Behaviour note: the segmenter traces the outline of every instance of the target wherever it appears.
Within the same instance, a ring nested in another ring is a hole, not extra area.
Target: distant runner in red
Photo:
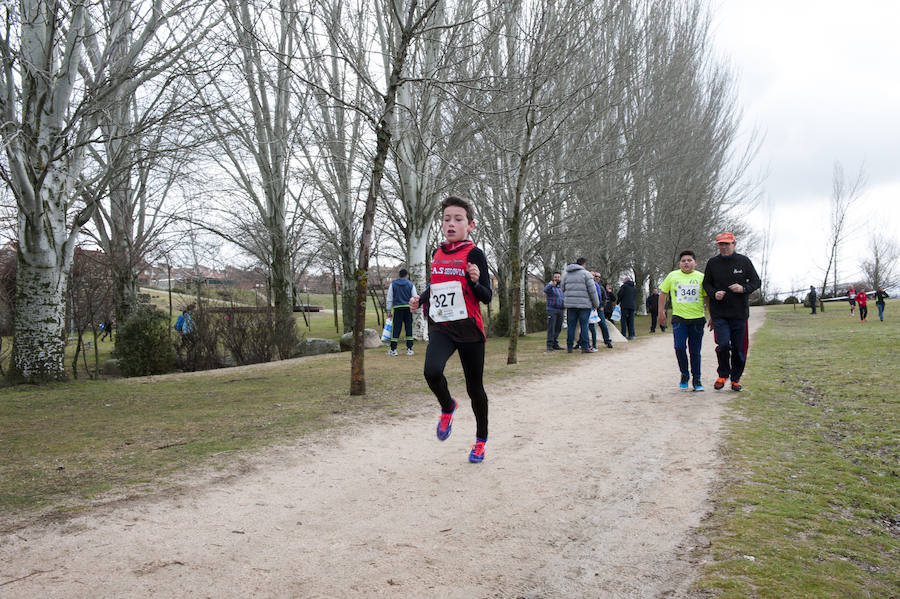
[[[458,404],[450,395],[444,371],[447,362],[454,352],[458,352],[465,376],[467,389],[476,421],[476,441],[469,454],[469,461],[475,463],[483,462],[488,434],[488,400],[483,384],[485,345],[486,337],[479,303],[491,302],[492,292],[487,261],[484,253],[467,237],[475,228],[474,210],[470,202],[459,197],[451,196],[441,202],[441,229],[445,240],[433,254],[429,283],[422,295],[411,298],[409,304],[414,312],[421,304],[425,309],[429,326],[429,338],[425,358],[424,377],[441,405],[441,413],[437,428],[437,438],[442,441],[450,436],[454,412]]]
[[[867,296],[864,288],[861,287],[856,293],[855,300],[859,307],[859,314],[861,322],[867,322]]]

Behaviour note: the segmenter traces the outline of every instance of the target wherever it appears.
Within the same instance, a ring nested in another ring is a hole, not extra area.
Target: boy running
[[[488,400],[483,384],[485,345],[486,339],[479,302],[487,304],[491,301],[492,292],[488,267],[485,255],[467,236],[475,227],[474,212],[470,203],[462,198],[451,196],[441,202],[441,229],[445,240],[433,254],[429,284],[421,295],[412,297],[409,302],[410,308],[416,311],[420,305],[426,307],[429,329],[429,342],[426,349],[424,375],[428,384],[441,405],[441,414],[437,427],[437,438],[442,442],[450,436],[453,416],[458,404],[450,395],[444,372],[447,361],[454,352],[458,352],[465,377],[467,389],[476,421],[476,441],[469,454],[469,461],[475,463],[483,461],[488,432]]]
[[[701,381],[701,349],[708,308],[708,298],[703,287],[704,274],[695,270],[696,262],[695,253],[691,250],[683,250],[679,256],[679,269],[669,273],[659,287],[661,291],[658,300],[658,323],[664,331],[666,324],[666,314],[665,307],[667,295],[671,297],[672,313],[672,326],[675,352],[681,375],[679,385],[680,389],[687,389],[689,378],[693,378],[692,386],[694,391],[704,391]],[[689,348],[690,358],[690,373],[687,347]]]

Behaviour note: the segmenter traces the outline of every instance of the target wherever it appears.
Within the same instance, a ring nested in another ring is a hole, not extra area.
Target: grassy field
[[[411,401],[434,403],[422,376],[424,348],[420,344],[414,357],[389,358],[381,348],[366,352],[367,396],[349,397],[349,353],[344,353],[271,364],[249,371],[223,370],[159,377],[94,381],[81,380],[43,386],[12,386],[0,391],[0,530],[8,530],[38,516],[80,511],[102,496],[133,496],[158,490],[176,475],[193,467],[216,468],[232,467],[251,451],[292,441],[312,431],[340,425],[350,417],[377,422],[403,417]],[[519,365],[506,366],[506,339],[492,339],[488,342],[485,377],[487,384],[556,367],[565,361],[566,353],[544,354],[544,335],[536,334],[520,339]],[[447,375],[452,388],[465,386],[459,362],[450,360]]]
[[[703,534],[710,539],[712,559],[696,587],[717,597],[794,598],[900,597],[900,394],[895,383],[900,361],[900,302],[888,302],[886,322],[880,322],[872,304],[867,323],[849,315],[846,304],[826,305],[826,312],[811,316],[806,308],[770,307],[764,328],[758,333],[750,352],[745,393],[735,396],[728,424],[729,433],[724,452],[726,463],[714,511]]]

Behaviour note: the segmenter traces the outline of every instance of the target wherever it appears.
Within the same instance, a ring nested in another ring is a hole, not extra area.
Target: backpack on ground
[[[179,315],[175,323],[174,328],[176,331],[181,332],[183,331],[184,319],[184,314],[180,314],[182,315]]]

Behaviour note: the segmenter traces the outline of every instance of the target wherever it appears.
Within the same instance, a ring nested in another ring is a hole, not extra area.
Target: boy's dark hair
[[[559,271],[553,271],[552,275],[553,274],[560,274],[561,276],[561,272]]]
[[[576,259],[575,263],[579,265],[584,266],[586,263],[586,258],[582,257],[580,257]]]
[[[696,260],[696,256],[693,250],[687,249],[680,251],[679,258],[678,256],[679,261],[686,255],[690,256]]]
[[[440,208],[442,216],[444,211],[447,207],[454,206],[463,208],[466,212],[468,222],[474,221],[474,209],[470,201],[457,196],[449,196],[441,202]]]
[[[401,268],[398,273],[401,278],[405,277],[408,275],[408,271],[404,268]]]

